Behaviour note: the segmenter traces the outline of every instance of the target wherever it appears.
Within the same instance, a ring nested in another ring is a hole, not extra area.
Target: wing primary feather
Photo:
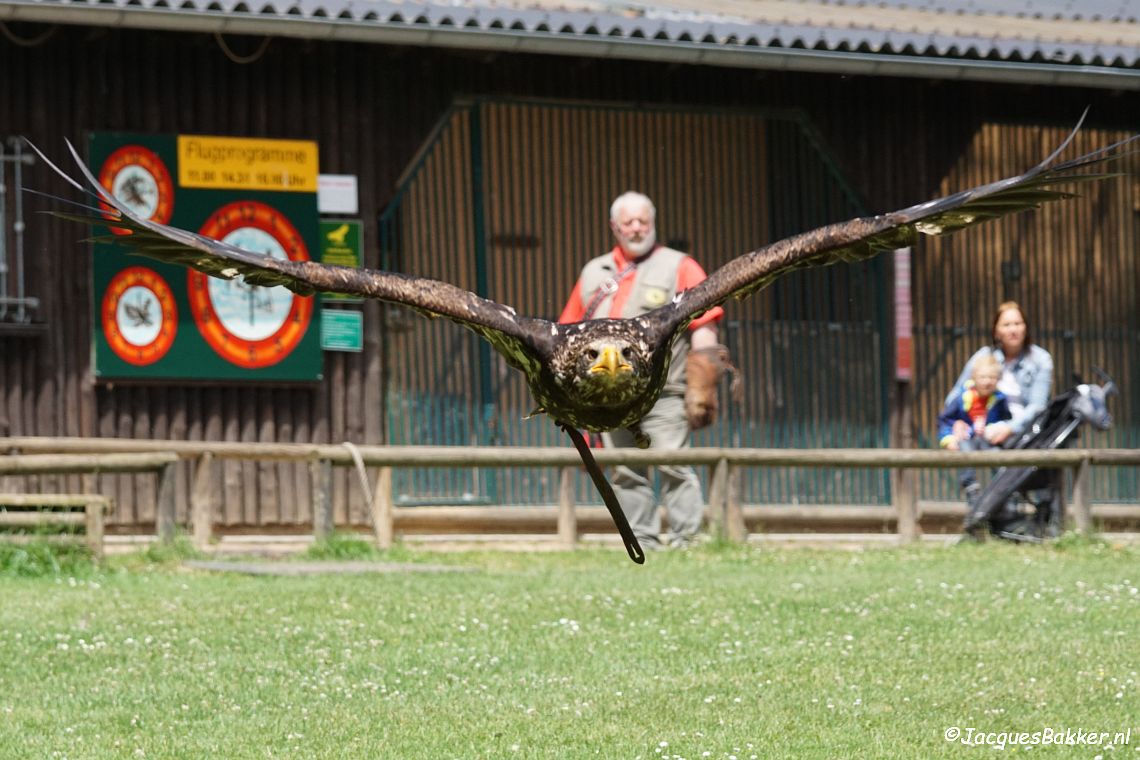
[[[25,137],[22,141],[31,148],[40,158],[45,163],[57,174],[74,187],[82,192],[86,194],[93,194],[90,188],[84,186],[61,169],[53,162],[33,143]],[[77,155],[69,140],[64,139],[73,155]]]
[[[1090,106],[1086,106],[1074,127],[1060,144],[1053,152],[1037,165],[1036,169],[1043,169],[1056,160],[1073,141],[1080,130],[1090,110]]]
[[[83,217],[85,220],[89,220],[93,222],[100,221],[105,223],[106,219],[102,215],[107,213],[105,209],[99,208],[95,206],[31,188],[24,187],[23,192],[48,199],[54,202],[63,203],[78,209],[81,209],[90,213],[100,215],[99,219],[93,216]],[[95,198],[94,194],[88,193],[87,194]],[[60,214],[54,214],[57,216],[63,216]]]

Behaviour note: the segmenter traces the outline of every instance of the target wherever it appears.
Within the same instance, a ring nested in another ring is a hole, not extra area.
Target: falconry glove
[[[725,372],[730,372],[732,376],[731,391],[734,399],[739,400],[742,387],[742,379],[739,371],[731,361],[727,347],[719,344],[708,348],[690,351],[686,360],[686,374],[685,411],[690,428],[696,430],[709,426],[716,421],[718,408],[717,388]]]

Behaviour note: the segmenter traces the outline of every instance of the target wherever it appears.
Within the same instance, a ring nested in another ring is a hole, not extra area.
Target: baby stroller
[[[1005,540],[1035,543],[1059,536],[1063,529],[1062,470],[1034,467],[1001,467],[981,493],[965,518],[964,533],[971,538],[978,538],[987,524],[990,534]],[[1010,439],[1003,447],[1009,449],[1052,449],[1068,447],[1077,439],[1079,428],[1086,422],[1101,431],[1107,430],[1113,422],[1106,405],[1107,396],[1115,394],[1117,389],[1112,379],[1098,370],[1103,385],[1082,383],[1052,399],[1047,407],[1020,437]]]

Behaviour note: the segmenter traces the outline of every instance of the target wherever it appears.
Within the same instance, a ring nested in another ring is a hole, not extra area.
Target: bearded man
[[[558,322],[565,324],[594,319],[637,317],[671,301],[674,296],[706,279],[706,273],[692,257],[657,243],[655,206],[645,194],[627,191],[612,203],[609,224],[617,243],[611,251],[586,263]],[[668,378],[659,400],[640,424],[640,431],[652,448],[677,449],[688,447],[690,432],[712,423],[717,412],[716,386],[727,362],[727,350],[718,344],[716,324],[724,315],[719,305],[694,320],[674,345]],[[657,466],[661,481],[661,495],[668,519],[667,545],[682,548],[691,544],[700,529],[704,506],[699,480],[691,466]],[[641,545],[646,548],[662,547],[660,518],[648,468],[617,467],[611,479],[616,495]],[[605,447],[632,447],[645,440],[627,429],[602,434]]]

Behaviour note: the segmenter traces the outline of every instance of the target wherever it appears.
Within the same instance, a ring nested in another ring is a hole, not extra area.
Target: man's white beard
[[[638,258],[650,252],[656,246],[656,230],[654,229],[645,235],[641,241],[635,242],[625,238],[621,239],[621,245],[624,251],[633,257]]]

